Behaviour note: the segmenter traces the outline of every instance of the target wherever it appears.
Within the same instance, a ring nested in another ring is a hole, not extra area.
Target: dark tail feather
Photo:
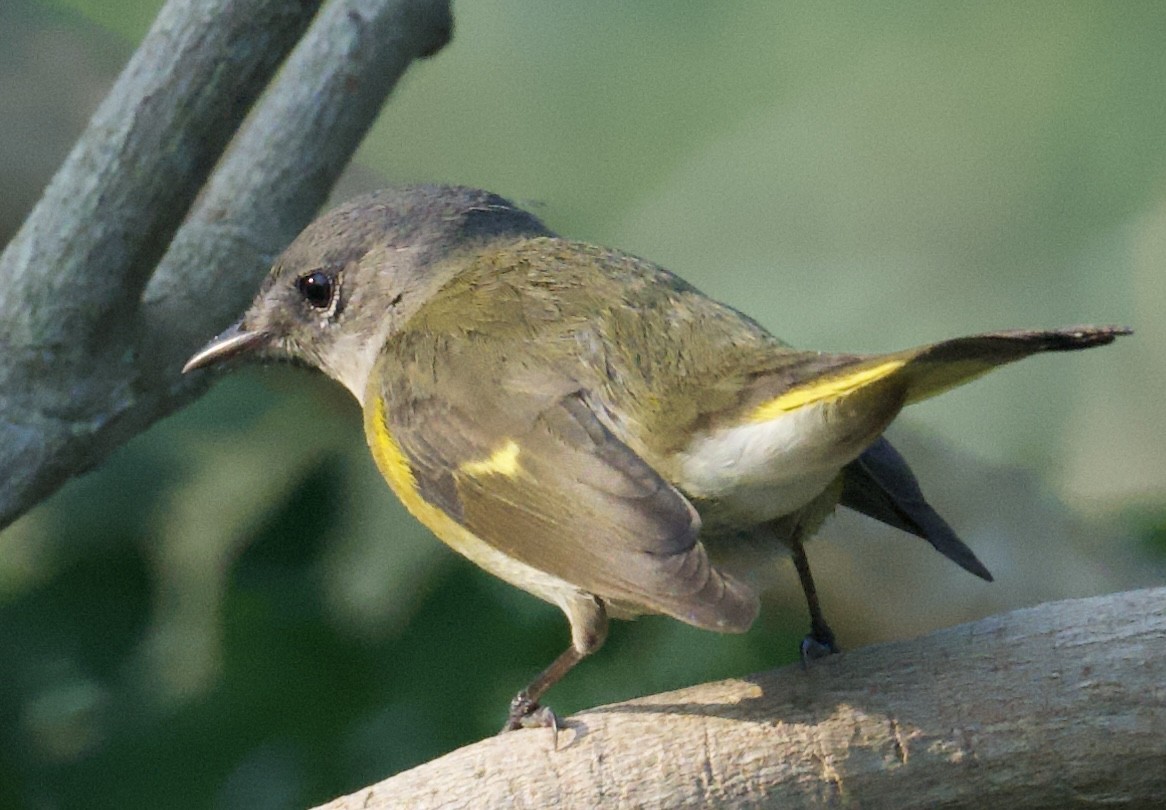
[[[1125,327],[1107,326],[1077,326],[1054,330],[1011,330],[952,339],[877,358],[882,363],[888,358],[902,361],[903,365],[894,376],[907,382],[907,404],[918,402],[970,381],[1000,366],[1038,353],[1080,350],[1112,343],[1118,336],[1130,334],[1131,330]]]
[[[987,581],[992,581],[993,577],[968,546],[964,544],[941,516],[926,502],[915,477],[904,459],[885,438],[880,438],[844,470],[844,481],[841,504],[895,527],[925,539],[939,552],[969,572]]]
[[[1119,336],[1133,334],[1129,327],[1084,325],[1048,330],[1010,330],[953,339],[934,344],[919,353],[918,358],[933,362],[955,362],[971,359],[982,360],[994,363],[1004,363],[1036,353],[1047,352],[1072,351],[1110,344]]]
[[[1041,352],[1079,350],[1111,343],[1119,336],[1131,334],[1130,328],[1115,326],[1079,326],[1050,330],[1012,330],[957,338],[893,354],[859,358],[856,366],[874,371],[857,386],[905,385],[906,404],[922,400],[969,381],[1001,365]],[[908,464],[890,444],[882,437],[845,468],[841,504],[929,541],[942,554],[973,574],[990,581],[991,574],[926,501]]]

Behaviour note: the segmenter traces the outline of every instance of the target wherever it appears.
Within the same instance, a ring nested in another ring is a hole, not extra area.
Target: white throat
[[[369,378],[375,365],[383,341],[378,337],[370,339],[356,335],[336,336],[326,356],[321,358],[324,372],[347,388],[364,407]]]

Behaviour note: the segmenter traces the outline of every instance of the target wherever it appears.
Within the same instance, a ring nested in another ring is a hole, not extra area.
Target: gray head
[[[269,358],[298,360],[321,369],[363,399],[365,382],[383,342],[435,292],[458,272],[458,262],[449,260],[492,241],[552,235],[538,219],[495,194],[470,188],[426,185],[387,189],[358,197],[330,211],[310,224],[276,261],[253,302],[240,321],[215,338],[190,359],[182,371],[203,367],[240,354],[256,352]]]

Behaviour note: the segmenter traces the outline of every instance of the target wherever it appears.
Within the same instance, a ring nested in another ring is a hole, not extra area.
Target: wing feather
[[[755,592],[711,565],[699,539],[700,517],[689,501],[604,425],[583,390],[571,390],[564,380],[549,378],[536,395],[503,397],[499,375],[492,375],[489,386],[453,373],[467,367],[464,345],[459,357],[437,351],[419,352],[415,343],[407,356],[416,360],[421,353],[428,375],[418,375],[397,357],[383,357],[378,376],[387,429],[405,456],[419,495],[483,541],[510,558],[564,580],[602,599],[641,611],[667,614],[696,626],[725,631],[744,631],[759,611]],[[495,356],[479,345],[485,363]]]

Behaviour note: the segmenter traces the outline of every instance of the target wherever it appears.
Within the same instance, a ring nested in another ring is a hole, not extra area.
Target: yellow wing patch
[[[477,477],[492,475],[501,475],[511,479],[520,473],[519,461],[520,447],[514,440],[509,440],[506,444],[497,450],[487,458],[475,461],[466,462],[460,465],[459,470],[464,473]]]
[[[812,404],[840,399],[865,386],[891,375],[907,364],[904,360],[891,360],[872,367],[865,367],[849,373],[817,380],[790,390],[759,406],[750,414],[747,421],[755,423],[765,422]]]
[[[561,604],[578,591],[568,583],[509,557],[459,523],[438,507],[426,501],[419,491],[408,459],[387,427],[386,406],[382,397],[376,395],[366,410],[366,433],[373,456],[380,471],[407,510],[440,539],[456,551],[494,575],[553,604]],[[514,459],[517,460],[517,447],[515,443]]]

